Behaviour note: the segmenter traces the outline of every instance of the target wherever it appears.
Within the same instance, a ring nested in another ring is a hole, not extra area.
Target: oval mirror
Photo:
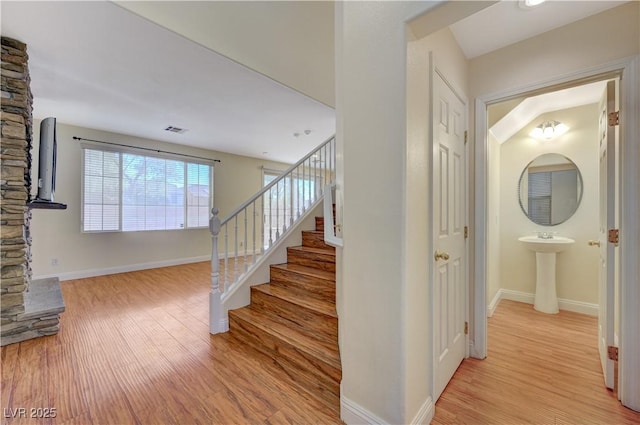
[[[550,226],[557,225],[566,221],[574,214],[580,203],[583,191],[582,176],[575,163],[563,155],[552,153],[539,156],[527,165],[521,174],[518,186],[519,202],[522,210],[528,218],[536,224]]]

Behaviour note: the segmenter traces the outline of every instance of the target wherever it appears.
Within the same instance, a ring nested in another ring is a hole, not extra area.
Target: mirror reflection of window
[[[582,195],[582,178],[576,165],[570,160],[562,155],[556,154],[546,154],[538,157],[527,166],[521,176],[519,184],[519,199],[522,210],[533,223],[550,226],[559,224],[570,218],[578,208]]]

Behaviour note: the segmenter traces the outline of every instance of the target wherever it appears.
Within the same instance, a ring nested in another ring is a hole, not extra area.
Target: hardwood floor
[[[436,404],[436,413],[432,424],[588,424],[593,425],[640,424],[640,414],[624,407],[618,401],[615,394],[605,388],[600,366],[597,347],[597,318],[564,311],[557,315],[549,315],[534,311],[532,305],[503,300],[488,323],[488,357],[483,360],[468,359],[464,361]]]
[[[340,424],[338,408],[327,408],[325,403],[298,388],[277,363],[226,334],[211,336],[208,332],[209,263],[188,265],[63,282],[62,287],[67,308],[61,319],[60,334],[1,347],[2,419],[3,424],[237,424]],[[503,300],[489,323],[489,356],[484,360],[465,360],[437,403],[434,424],[639,424],[640,414],[620,406],[613,393],[604,389],[595,345],[596,321],[591,317],[565,312],[555,315],[538,314],[528,305]],[[56,418],[30,419],[32,408],[56,408]],[[23,418],[19,408],[27,409]]]
[[[309,394],[300,390],[278,364],[227,334],[211,336],[208,331],[209,262],[63,282],[61,283],[67,310],[61,317],[60,334],[2,347],[2,424],[38,423],[43,424],[229,424],[340,423],[337,405],[332,409]],[[32,409],[55,408],[56,418],[31,419]],[[27,409],[23,415],[19,408]]]

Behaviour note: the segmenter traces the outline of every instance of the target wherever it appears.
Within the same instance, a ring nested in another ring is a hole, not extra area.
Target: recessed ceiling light
[[[188,130],[174,126],[169,126],[164,129],[166,131],[167,131],[180,134],[184,133]]]

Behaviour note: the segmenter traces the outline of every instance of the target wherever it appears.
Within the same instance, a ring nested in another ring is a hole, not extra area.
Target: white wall
[[[576,22],[475,58],[470,61],[470,87],[472,96],[484,95],[522,86],[631,56],[640,53],[638,13],[640,2],[632,1],[625,4]]]
[[[412,16],[433,7],[434,3],[380,2],[346,2],[336,4],[336,72],[339,161],[345,170],[338,183],[343,200],[344,248],[342,252],[342,272],[337,275],[339,288],[341,357],[343,368],[342,393],[342,418],[348,423],[355,423],[364,416],[382,423],[410,423],[416,416],[414,401],[421,397],[420,388],[412,382],[414,370],[419,371],[408,354],[408,324],[414,317],[405,313],[411,286],[406,270],[420,271],[406,251],[413,229],[406,212],[410,204],[408,188],[412,185],[407,158],[413,148],[411,142],[404,143],[412,131],[413,111],[405,109],[413,88],[406,80],[412,58],[406,56],[405,25]],[[493,57],[481,57],[470,62],[470,98],[520,86],[630,55],[638,53],[637,2],[622,11],[605,12],[604,20],[590,18],[565,34],[566,28],[543,34],[542,39],[502,50]],[[421,34],[426,35],[455,21],[417,19],[437,26],[422,28]],[[459,7],[480,2],[451,2]],[[423,330],[431,336],[431,324],[425,323]],[[354,412],[354,406],[361,406],[360,415]],[[470,133],[470,145],[474,144],[474,134]]]
[[[442,73],[458,93],[465,96],[468,91],[468,63],[450,30],[445,28],[429,36],[413,41],[408,44],[407,96],[408,112],[407,147],[405,163],[406,187],[405,261],[406,297],[405,313],[408,350],[407,355],[407,364],[412,370],[407,384],[410,388],[408,392],[407,406],[414,412],[431,392],[432,367],[425,359],[432,359],[430,334],[425,328],[431,321],[432,312],[430,294],[433,277],[431,243],[433,227],[430,220],[429,199],[432,166],[431,151],[431,128],[429,124],[431,94],[429,89],[430,67],[429,54],[432,53],[434,64]]]
[[[343,368],[342,391],[342,419],[348,423],[360,423],[364,420],[386,423],[409,423],[413,421],[428,421],[433,411],[431,400],[431,367],[430,276],[429,265],[433,254],[427,251],[432,226],[428,214],[428,188],[431,165],[428,160],[429,134],[428,50],[433,49],[439,66],[461,92],[467,91],[466,62],[447,29],[424,41],[419,39],[447,26],[447,21],[421,21],[407,36],[407,23],[419,13],[435,6],[435,2],[345,2],[337,5],[336,34],[338,56],[336,63],[338,138],[344,169],[342,178],[337,181],[343,197],[343,229],[342,271],[338,276],[339,286],[341,355]],[[352,406],[359,406],[368,416],[354,416]]]
[[[275,80],[330,106],[334,106],[334,3],[329,1],[203,1],[190,2],[176,1],[146,2],[116,1],[119,5],[236,61]]]
[[[408,394],[407,382],[414,370],[407,364],[406,307],[405,248],[405,216],[406,104],[406,49],[405,20],[434,4],[378,2],[344,2],[337,5],[336,50],[340,55],[337,59],[336,81],[338,89],[336,110],[339,126],[338,140],[344,163],[343,181],[338,181],[343,200],[343,231],[344,247],[342,251],[341,300],[340,330],[342,370],[342,419],[349,424],[361,421],[345,404],[358,406],[384,423],[408,423],[420,406],[408,406],[407,401],[414,394]],[[429,394],[420,394],[425,400]],[[416,379],[428,379],[425,375]],[[429,357],[421,360],[428,363]]]
[[[586,244],[591,239],[597,240],[599,236],[598,225],[599,197],[598,121],[599,113],[597,103],[541,115],[501,145],[501,151],[500,240],[501,252],[500,256],[502,288],[533,294],[535,290],[536,263],[535,254],[516,239],[521,236],[529,235],[536,231],[552,231],[576,241],[568,250],[557,254],[556,283],[558,297],[574,301],[598,304],[599,250]],[[521,210],[518,199],[518,182],[523,169],[538,156],[547,153],[558,153],[570,159],[577,165],[583,180],[583,197],[574,215],[564,222],[555,226],[541,226],[530,221]],[[567,133],[549,142],[535,140],[527,134],[534,125],[547,120],[557,120],[571,127]]]
[[[561,76],[612,61],[640,54],[640,34],[638,20],[640,9],[638,2],[630,2],[620,6],[571,24],[475,58],[470,61],[470,92],[472,97],[486,96]],[[491,302],[491,295],[496,289],[492,280],[487,282],[487,302]],[[487,169],[490,188],[495,184],[495,172],[491,169]],[[470,117],[470,127],[475,129],[475,118],[473,110]],[[493,263],[488,259],[488,273],[492,273]],[[488,248],[491,252],[495,252],[495,243],[491,242]],[[475,135],[471,138],[482,142],[482,137]],[[494,202],[489,188],[489,202]],[[501,286],[505,287],[503,275]],[[487,155],[491,155],[490,148]]]
[[[58,122],[57,129],[58,152],[55,200],[68,205],[67,210],[33,210],[32,233],[33,274],[37,278],[43,276],[58,276],[63,279],[102,274],[130,269],[191,261],[211,256],[211,241],[208,229],[133,232],[81,233],[81,142],[71,138],[74,136],[141,147],[152,147],[162,150],[222,160],[214,166],[214,201],[222,218],[260,189],[262,172],[260,166],[278,169],[286,169],[287,165],[251,158],[200,149],[119,134],[66,125]],[[39,122],[35,122],[32,175],[33,181],[37,181],[37,158],[39,134]],[[58,258],[58,265],[54,267],[50,261],[54,258]]]
[[[501,152],[500,145],[496,138],[489,132],[488,139],[488,160],[491,165],[487,170],[487,181],[488,185],[487,204],[487,273],[486,304],[490,305],[501,287],[501,278],[500,269],[502,261],[501,255],[500,232],[500,224],[501,214],[500,210],[501,192],[500,188],[502,179],[501,176]],[[489,310],[487,314],[492,315],[493,311]]]

